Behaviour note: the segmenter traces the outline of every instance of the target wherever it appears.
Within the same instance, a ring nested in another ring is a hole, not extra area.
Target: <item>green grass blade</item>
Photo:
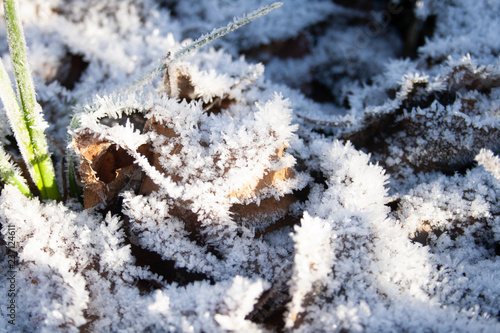
[[[17,107],[6,108],[23,158],[28,167],[30,174],[44,199],[59,199],[60,195],[55,178],[54,168],[50,156],[44,130],[46,126],[42,116],[41,106],[37,103],[34,85],[28,61],[24,34],[19,15],[19,10],[17,0],[4,0],[4,7],[8,41],[17,85],[17,89],[21,108]],[[2,71],[5,71],[2,64]]]
[[[19,170],[10,160],[8,156],[0,144],[0,178],[4,183],[13,185],[17,187],[24,195],[28,197],[32,197],[32,195],[26,181],[22,176]]]

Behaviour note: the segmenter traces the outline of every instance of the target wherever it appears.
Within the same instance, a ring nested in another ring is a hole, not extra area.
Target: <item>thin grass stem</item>
[[[33,197],[26,181],[22,176],[19,170],[19,168],[12,163],[8,155],[0,144],[0,179],[6,184],[10,184],[16,186],[21,192],[23,194],[28,197]]]

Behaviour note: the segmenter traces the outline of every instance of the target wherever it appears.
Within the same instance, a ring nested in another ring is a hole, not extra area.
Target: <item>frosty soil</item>
[[[394,15],[402,14],[403,8],[401,4],[389,2],[384,10],[370,11],[370,16],[372,19],[362,28],[356,29],[356,33],[352,41],[352,44],[340,43],[339,47],[343,52],[346,60],[352,59],[353,52],[359,52],[363,49],[369,46],[372,39],[381,35],[385,31],[386,31]]]

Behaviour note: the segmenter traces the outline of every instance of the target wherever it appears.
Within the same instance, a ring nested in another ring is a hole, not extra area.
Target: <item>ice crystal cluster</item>
[[[14,186],[4,185],[0,196],[0,332],[485,332],[500,332],[500,73],[499,2],[483,0],[467,1],[303,1],[287,0],[282,7],[265,17],[166,67],[159,77],[140,85],[129,84],[166,56],[200,35],[266,3],[259,1],[135,1],[32,0],[20,2],[39,99],[50,127],[48,133],[61,184],[65,184],[66,164],[62,146],[74,153],[83,201],[68,198],[58,203],[24,197]],[[3,110],[0,114],[0,139],[7,144],[11,138],[10,130],[3,127]],[[15,300],[15,326],[9,313],[10,298]],[[1,58],[9,59],[6,42],[0,42]],[[5,40],[5,28],[1,26],[0,40]],[[15,296],[8,298],[13,280]],[[9,147],[14,160],[20,154]]]

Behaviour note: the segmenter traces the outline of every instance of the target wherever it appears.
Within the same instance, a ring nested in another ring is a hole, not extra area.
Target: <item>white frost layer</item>
[[[437,249],[423,247],[419,244],[411,242],[406,231],[398,221],[387,217],[384,185],[387,179],[380,167],[368,164],[368,156],[358,152],[348,145],[317,142],[315,150],[318,161],[328,176],[326,189],[318,188],[310,197],[311,202],[303,219],[294,236],[296,248],[293,275],[290,282],[291,300],[287,320],[287,326],[301,332],[320,331],[412,331],[427,330],[468,332],[472,330],[493,331],[499,327],[493,316],[498,305],[494,298],[498,291],[493,278],[486,278],[492,266],[498,266],[497,260],[490,257],[482,260],[469,269],[462,268],[459,272],[466,272],[467,282],[453,271],[457,266],[450,267],[449,257]],[[479,290],[485,291],[489,296],[482,300],[472,297],[461,298],[455,293],[466,288],[463,283],[474,283],[472,288],[479,296]],[[480,266],[487,267],[484,274],[471,272]],[[443,322],[444,317],[452,319]]]

